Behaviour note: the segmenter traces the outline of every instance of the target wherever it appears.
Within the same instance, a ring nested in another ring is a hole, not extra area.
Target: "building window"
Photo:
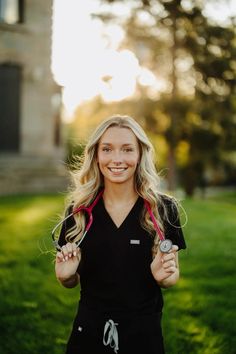
[[[0,22],[12,25],[13,24],[22,23],[23,21],[23,0],[0,0]]]
[[[21,82],[21,67],[17,65],[7,64],[8,63],[0,65],[0,98],[1,96],[0,105],[0,153],[5,152],[18,152],[20,147],[20,100],[21,94],[20,90]]]
[[[61,94],[57,92],[58,93],[54,93],[51,98],[51,102],[53,111],[54,121],[54,144],[57,148],[58,147],[61,145],[61,114],[60,116],[61,108]]]

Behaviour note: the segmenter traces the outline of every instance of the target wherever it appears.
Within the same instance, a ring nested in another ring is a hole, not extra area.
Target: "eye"
[[[125,148],[122,150],[125,152],[132,152],[135,150],[133,148],[129,147]]]
[[[111,151],[111,148],[107,147],[103,147],[102,150],[103,152],[107,152]]]

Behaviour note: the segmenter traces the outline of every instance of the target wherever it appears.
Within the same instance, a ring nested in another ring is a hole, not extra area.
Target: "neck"
[[[106,203],[111,204],[115,203],[118,204],[134,202],[137,199],[138,195],[136,191],[135,190],[133,185],[127,186],[127,184],[110,184],[105,183],[105,187],[104,191],[103,198]]]

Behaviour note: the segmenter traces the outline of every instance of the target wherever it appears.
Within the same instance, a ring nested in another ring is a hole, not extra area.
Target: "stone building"
[[[53,80],[51,69],[52,9],[52,0],[0,0],[0,194],[35,192],[64,191],[66,185],[65,176],[64,151],[61,133],[60,110],[60,89]]]

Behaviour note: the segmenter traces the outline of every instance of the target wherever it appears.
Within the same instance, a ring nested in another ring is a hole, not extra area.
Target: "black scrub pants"
[[[115,353],[113,348],[108,345],[106,347],[103,343],[104,325],[110,319],[117,323],[117,327],[119,344],[118,354],[164,354],[164,349],[161,325],[161,313],[156,313],[145,315],[136,315],[112,316],[107,316],[91,310],[81,304],[77,315],[74,321],[72,332],[67,345],[66,354],[110,354]]]

